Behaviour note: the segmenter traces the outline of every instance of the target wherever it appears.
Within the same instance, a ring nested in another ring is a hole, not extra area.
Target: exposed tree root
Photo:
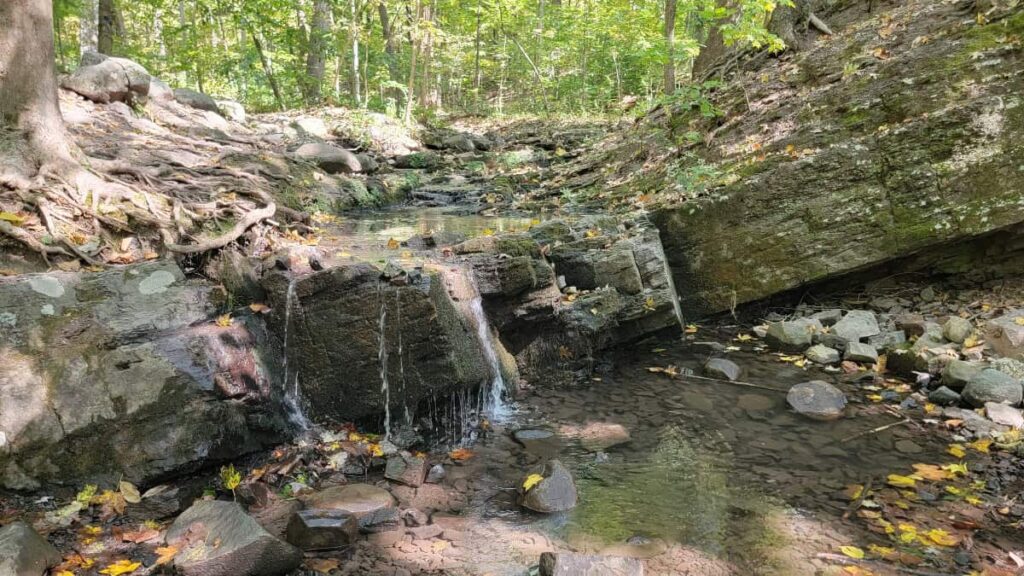
[[[272,217],[276,211],[276,204],[271,203],[264,207],[248,212],[239,220],[235,224],[230,231],[218,237],[190,245],[172,244],[168,243],[165,247],[172,252],[184,254],[194,254],[222,248],[235,241],[250,227],[264,220]]]

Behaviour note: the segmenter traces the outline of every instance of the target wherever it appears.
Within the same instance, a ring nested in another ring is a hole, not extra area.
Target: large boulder
[[[44,576],[49,568],[61,562],[61,556],[57,550],[27,524],[21,521],[17,521],[0,528],[0,576]]]
[[[180,104],[196,109],[213,112],[218,114],[222,113],[217,104],[216,100],[207,94],[186,88],[178,88],[173,90],[174,99]]]
[[[277,334],[288,333],[287,356],[289,365],[295,367],[288,380],[297,379],[311,418],[324,421],[346,421],[386,413],[399,414],[406,407],[413,411],[420,401],[479,386],[489,377],[488,366],[474,328],[458,310],[435,273],[426,273],[400,286],[383,278],[380,270],[368,264],[352,264],[331,268],[294,280],[292,309],[288,311],[289,276],[278,271],[265,278],[272,310],[268,317]],[[344,370],[344,378],[338,378],[339,370]],[[381,391],[386,381],[390,387]]]
[[[279,576],[290,572],[299,566],[302,556],[299,549],[273,536],[265,530],[236,503],[220,501],[198,501],[175,520],[166,533],[166,543],[179,549],[172,562],[177,572],[183,576]]]
[[[1021,381],[1006,374],[993,369],[989,368],[983,370],[966,384],[962,394],[964,399],[973,406],[977,408],[983,407],[987,402],[1004,403],[1018,406],[1021,402],[1024,391]]]
[[[136,483],[219,460],[231,459],[285,438],[288,430],[271,383],[271,366],[264,365],[257,350],[265,339],[259,323],[239,318],[230,326],[217,326],[213,321],[220,309],[219,293],[211,283],[188,281],[173,261],[158,261],[94,273],[59,272],[0,278],[0,484],[11,489],[32,489],[44,484],[78,484],[83,480],[129,480]]]
[[[292,153],[294,158],[312,163],[328,173],[357,173],[362,171],[362,165],[355,154],[343,148],[329,144],[316,142],[310,142],[302,145]]]
[[[139,100],[145,100],[149,93],[151,77],[145,68],[130,59],[109,57],[95,52],[86,52],[82,57],[82,65],[71,74],[62,78],[61,86],[97,103],[124,102],[129,103]]]
[[[244,106],[238,102],[230,100],[217,100],[216,103],[217,107],[224,117],[235,122],[241,123],[245,124],[247,117]]]
[[[899,272],[929,267],[945,255],[942,248],[1024,222],[1024,203],[1019,202],[1024,179],[1019,160],[1024,156],[1024,82],[1018,57],[1006,55],[1005,36],[1024,33],[1024,18],[1015,8],[989,14],[996,26],[962,22],[957,6],[928,2],[899,3],[890,16],[907,24],[898,36],[880,40],[876,29],[864,22],[851,25],[827,42],[812,43],[786,60],[764,62],[761,68],[742,73],[713,96],[730,123],[715,129],[714,143],[703,153],[717,180],[709,190],[684,190],[692,199],[657,211],[652,215],[662,233],[686,313],[712,313],[813,283],[829,280],[915,255],[900,263]],[[595,162],[618,186],[635,191],[660,188],[653,170],[634,170],[648,158],[631,153],[638,135],[618,147],[602,146],[599,153],[620,165]],[[688,130],[710,128],[686,102],[651,115],[647,121],[662,128],[666,140],[678,138]],[[681,157],[678,171],[671,165],[665,174],[683,174],[695,160]],[[756,154],[750,141],[761,143],[763,134],[786,134],[766,141]],[[679,182],[666,178],[663,187],[678,195]],[[851,5],[840,17],[866,18]],[[961,258],[971,269],[987,256]],[[860,69],[845,78],[853,54]],[[929,38],[928,44],[906,43],[906,38]],[[790,91],[795,97],[777,98],[778,91]],[[971,90],[950,90],[949,86],[972,86]]]

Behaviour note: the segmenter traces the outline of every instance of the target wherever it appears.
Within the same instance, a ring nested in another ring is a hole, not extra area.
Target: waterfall
[[[483,405],[483,413],[493,420],[500,421],[508,417],[510,408],[505,404],[506,386],[502,374],[502,368],[493,339],[494,338],[482,305],[482,298],[471,273],[469,275],[470,283],[475,291],[469,307],[477,328],[477,334],[489,366],[491,374],[491,380],[481,393]]]
[[[380,365],[381,391],[384,397],[385,418],[384,423],[385,432],[384,436],[385,440],[390,438],[391,415],[390,410],[390,390],[388,378],[388,356],[386,336],[387,306],[383,296],[383,284],[380,284],[381,298],[380,314],[379,319],[379,340],[378,357]]]
[[[281,389],[284,405],[288,419],[293,425],[303,431],[311,429],[311,423],[302,408],[298,372],[295,373],[293,387],[289,390],[289,334],[291,313],[296,297],[296,281],[293,276],[289,281],[286,296],[283,347],[283,376]]]

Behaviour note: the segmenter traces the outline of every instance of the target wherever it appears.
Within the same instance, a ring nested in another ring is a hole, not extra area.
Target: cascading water
[[[387,307],[386,302],[383,296],[384,293],[383,284],[380,284],[379,290],[381,295],[380,299],[379,336],[378,357],[380,365],[381,391],[384,397],[385,418],[384,423],[384,427],[385,431],[384,438],[389,439],[391,435],[390,387],[388,377],[388,356],[386,335],[387,319]]]
[[[283,376],[281,389],[283,401],[289,421],[296,427],[303,431],[309,430],[312,425],[302,409],[299,387],[299,374],[295,372],[293,388],[289,389],[289,333],[293,304],[296,300],[296,279],[291,277],[286,293],[285,316],[283,344]]]
[[[481,392],[483,414],[492,420],[500,422],[508,417],[510,410],[504,399],[507,393],[506,386],[502,373],[502,367],[499,359],[491,329],[482,305],[482,297],[472,274],[466,274],[473,292],[469,308],[471,314],[476,325],[478,339],[484,352],[491,374],[491,379]]]

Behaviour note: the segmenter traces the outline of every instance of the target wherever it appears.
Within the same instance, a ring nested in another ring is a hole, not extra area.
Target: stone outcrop
[[[345,421],[385,413],[385,398],[389,399],[392,414],[402,414],[406,405],[412,411],[421,400],[479,386],[489,378],[487,364],[473,328],[457,309],[434,272],[405,277],[402,286],[383,278],[380,270],[369,264],[352,264],[331,268],[296,279],[291,312],[287,315],[289,278],[283,273],[272,273],[263,280],[269,291],[272,312],[268,319],[282,341],[288,316],[287,356],[293,369],[288,380],[297,379],[311,419]],[[388,393],[382,393],[382,361],[387,365]]]
[[[53,567],[61,561],[61,556],[55,548],[27,524],[21,521],[17,521],[0,528],[0,575],[9,576],[44,576],[49,568]]]
[[[97,103],[144,101],[149,94],[151,77],[145,68],[130,59],[110,57],[96,52],[87,52],[82,55],[81,66],[71,74],[61,79],[61,86]]]
[[[212,323],[219,310],[216,292],[211,284],[186,280],[174,262],[154,262],[89,274],[60,272],[0,278],[0,480],[6,488],[33,489],[43,484],[124,478],[137,483],[220,459],[229,459],[284,438],[288,428],[274,399],[270,373],[256,350],[263,338],[257,324],[239,318],[225,328]]]

